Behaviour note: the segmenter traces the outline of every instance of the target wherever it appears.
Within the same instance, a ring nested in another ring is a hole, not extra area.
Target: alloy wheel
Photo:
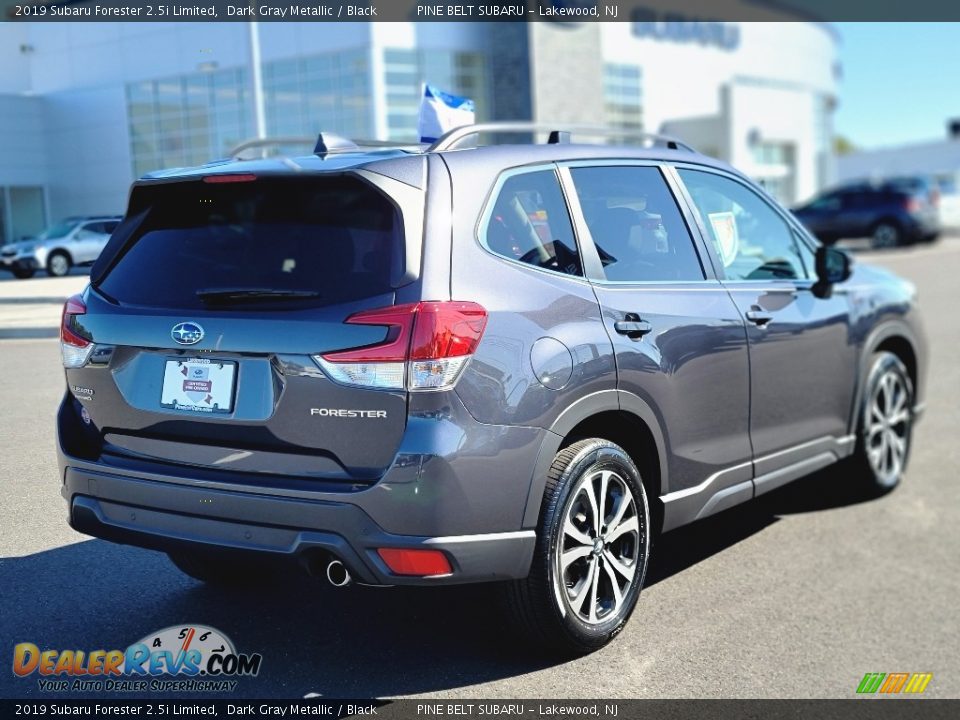
[[[562,534],[556,549],[556,577],[566,604],[583,622],[590,624],[602,623],[616,616],[624,606],[625,600],[638,578],[638,557],[643,544],[643,532],[634,497],[625,480],[614,471],[605,469],[591,473],[582,478],[573,491],[563,518]]]
[[[887,371],[879,379],[873,389],[867,411],[868,415],[866,425],[866,450],[869,463],[879,481],[886,486],[895,484],[904,467],[908,448],[910,412],[908,403],[909,392],[900,375],[893,371]]]
[[[887,223],[883,223],[876,228],[873,233],[872,242],[874,248],[895,248],[899,243],[899,230],[894,226]]]
[[[50,270],[52,274],[59,277],[66,275],[69,271],[69,263],[63,255],[58,254],[50,258]]]

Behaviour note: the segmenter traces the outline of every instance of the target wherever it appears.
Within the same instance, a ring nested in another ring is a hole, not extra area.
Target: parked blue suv
[[[939,208],[939,192],[928,179],[920,177],[902,177],[876,183],[864,182],[850,183],[822,194],[808,203],[795,209],[794,213],[802,223],[824,243],[831,244],[841,239],[868,238],[875,249],[885,249],[908,245],[918,242],[932,242],[939,236],[941,228]]]
[[[538,126],[515,125],[459,128],[423,150],[363,149],[323,136],[309,157],[225,162],[155,174],[134,183],[125,219],[94,267],[89,287],[64,306],[61,342],[68,386],[57,418],[62,489],[73,528],[90,535],[167,552],[179,569],[206,582],[253,581],[287,558],[339,585],[437,585],[496,581],[518,625],[543,644],[579,654],[601,647],[621,630],[638,602],[654,536],[736,505],[841,460],[847,470],[836,479],[879,494],[899,483],[906,465],[914,420],[921,409],[926,350],[911,284],[817,243],[792,216],[743,175],[672,140],[650,136],[639,148],[572,144],[567,132],[551,131],[548,141],[465,148],[478,133],[537,132]]]

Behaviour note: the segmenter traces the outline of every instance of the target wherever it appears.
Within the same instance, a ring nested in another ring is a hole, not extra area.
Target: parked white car
[[[15,277],[23,279],[32,277],[38,269],[45,269],[49,275],[58,277],[67,275],[74,266],[92,264],[99,256],[110,236],[122,218],[118,216],[85,216],[69,218],[47,229],[37,237],[5,245],[0,250],[0,268],[11,271]]]

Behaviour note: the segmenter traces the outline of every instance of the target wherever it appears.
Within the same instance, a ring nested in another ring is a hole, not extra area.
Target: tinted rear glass
[[[120,303],[179,309],[211,307],[197,295],[219,290],[259,290],[296,293],[296,299],[277,303],[277,297],[233,299],[231,306],[267,305],[271,307],[313,306],[347,302],[390,292],[391,278],[399,276],[402,253],[402,223],[391,201],[360,179],[345,176],[332,178],[260,178],[247,182],[211,183],[192,181],[138,188],[133,202],[139,210],[148,207],[146,217],[122,248],[98,287]]]

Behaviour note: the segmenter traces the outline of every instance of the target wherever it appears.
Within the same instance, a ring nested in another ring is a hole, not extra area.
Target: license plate
[[[236,370],[236,362],[201,359],[166,360],[162,389],[161,403],[163,407],[192,412],[209,413],[231,413],[232,407]]]

